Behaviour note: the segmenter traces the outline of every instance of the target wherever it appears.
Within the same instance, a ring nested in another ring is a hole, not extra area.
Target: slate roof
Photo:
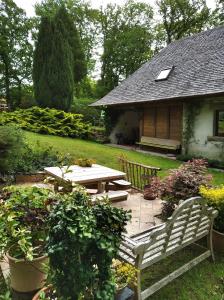
[[[224,93],[224,26],[200,33],[199,34],[176,41],[170,44],[146,63],[114,89],[101,99],[94,103],[93,106],[125,104],[146,102],[153,101],[188,97]],[[167,80],[161,81],[154,81],[162,69],[173,66],[175,66]]]

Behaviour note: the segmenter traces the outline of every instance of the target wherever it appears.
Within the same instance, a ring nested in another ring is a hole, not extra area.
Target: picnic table
[[[97,164],[93,164],[92,167],[82,167],[77,165],[73,165],[68,167],[65,166],[61,168],[57,167],[48,167],[43,170],[47,171],[45,172],[55,179],[55,185],[64,184],[72,186],[77,184],[84,185],[93,184],[97,184],[97,193],[102,193],[105,191],[105,187],[106,183],[115,180],[124,179],[126,174],[123,172],[103,166]]]

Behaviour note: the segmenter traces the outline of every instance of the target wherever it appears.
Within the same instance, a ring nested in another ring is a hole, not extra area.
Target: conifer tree
[[[34,55],[33,74],[35,97],[38,104],[42,107],[51,107],[68,111],[72,103],[74,90],[74,84],[80,81],[86,74],[84,55],[81,48],[81,44],[77,30],[70,19],[65,7],[60,7],[59,9],[53,17],[44,17],[42,18],[35,51]]]

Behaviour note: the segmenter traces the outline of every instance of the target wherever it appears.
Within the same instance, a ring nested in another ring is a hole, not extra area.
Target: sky
[[[28,16],[34,16],[34,6],[36,2],[41,2],[41,0],[14,0],[17,5],[25,10]],[[105,6],[109,3],[123,4],[127,1],[125,0],[91,0],[89,1],[92,5],[92,7],[97,8],[98,8],[101,6]],[[210,8],[214,8],[215,6],[215,0],[207,0],[207,4]],[[145,2],[151,4],[152,6],[155,2],[155,0],[140,0],[141,2]],[[137,1],[139,0],[135,0]]]

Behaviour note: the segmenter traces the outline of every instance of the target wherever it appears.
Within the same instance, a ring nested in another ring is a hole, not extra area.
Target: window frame
[[[220,109],[219,109],[215,111],[215,115],[214,128],[214,133],[216,137],[223,137],[224,139],[224,133],[222,134],[219,133],[219,114],[220,112],[224,113],[224,108]]]

